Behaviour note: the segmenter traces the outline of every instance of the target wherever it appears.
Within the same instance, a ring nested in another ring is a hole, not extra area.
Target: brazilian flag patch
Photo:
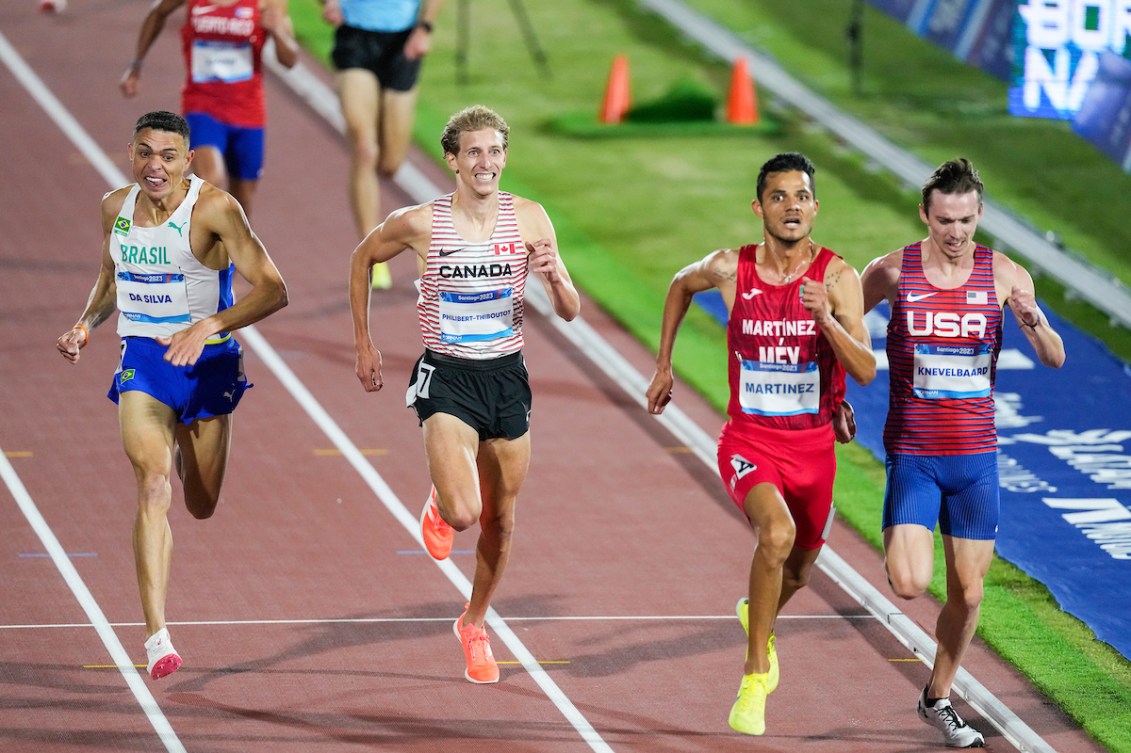
[[[135,369],[131,368],[122,371],[119,377],[119,383],[123,384],[133,379],[135,375]]]
[[[128,235],[131,227],[131,220],[127,218],[119,216],[115,222],[114,227],[114,232],[121,235]]]

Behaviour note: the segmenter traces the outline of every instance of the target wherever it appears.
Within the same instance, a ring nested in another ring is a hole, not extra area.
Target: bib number
[[[740,386],[739,403],[744,413],[767,416],[788,416],[818,413],[820,402],[820,374],[817,362],[794,364],[768,363],[743,359],[740,363]]]
[[[193,43],[191,57],[191,75],[194,83],[207,83],[211,82],[232,83],[251,80],[254,70],[251,44],[244,42],[239,43],[197,40]]]
[[[992,367],[992,355],[989,344],[982,343],[975,345],[944,345],[926,344],[916,345],[914,351],[913,395],[925,399],[963,399],[987,397],[991,394],[990,374]]]
[[[117,295],[120,313],[129,321],[162,324],[189,323],[190,318],[187,288],[184,273],[162,273],[150,274],[122,271],[117,274]]]
[[[435,370],[434,366],[425,363],[421,360],[418,367],[415,380],[410,385],[406,394],[406,407],[411,407],[418,398],[425,399],[429,399],[430,395],[430,385],[432,376]]]
[[[511,337],[514,332],[513,287],[471,294],[443,291],[439,292],[440,334],[442,342],[453,343],[481,342]]]

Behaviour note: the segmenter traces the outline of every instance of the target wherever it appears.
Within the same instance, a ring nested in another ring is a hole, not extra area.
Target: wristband
[[[84,347],[88,344],[89,340],[89,332],[86,326],[80,322],[74,325],[73,329],[77,329],[82,331],[84,338],[82,345],[79,347]]]

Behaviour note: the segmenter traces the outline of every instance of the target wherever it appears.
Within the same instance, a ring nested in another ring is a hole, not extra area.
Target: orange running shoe
[[[498,667],[493,655],[486,629],[463,623],[469,605],[465,604],[465,610],[454,623],[453,629],[465,652],[466,663],[465,678],[472,683],[481,684],[498,683],[500,675]]]
[[[449,556],[453,545],[455,531],[440,515],[436,501],[436,491],[433,486],[420,517],[421,535],[425,548],[432,557],[437,560],[444,560]]]

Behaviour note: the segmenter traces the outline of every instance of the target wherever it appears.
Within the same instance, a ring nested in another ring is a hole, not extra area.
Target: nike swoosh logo
[[[752,289],[749,291],[741,294],[743,299],[750,300],[754,297],[762,293],[761,289]]]
[[[209,5],[205,6],[197,6],[192,9],[192,15],[202,15],[216,10],[220,7],[216,5]]]
[[[445,257],[463,250],[467,247],[458,248],[449,250],[440,249],[438,253],[440,257]]]
[[[934,291],[929,293],[918,295],[912,293],[908,293],[906,299],[908,303],[916,303],[936,295],[938,291]]]

